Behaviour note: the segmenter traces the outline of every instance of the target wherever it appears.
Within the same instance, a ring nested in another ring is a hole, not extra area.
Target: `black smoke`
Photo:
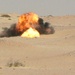
[[[38,21],[39,25],[34,25],[34,27],[37,31],[38,30],[39,33],[42,34],[53,34],[55,31],[53,27],[52,27],[50,23],[46,22],[43,22],[45,21],[41,18],[40,17]],[[2,29],[4,30],[0,33],[0,37],[10,37],[19,36],[23,33],[18,33],[16,29],[16,23],[12,24],[9,28],[6,27]]]
[[[0,34],[0,37],[9,37],[14,36],[18,36],[18,34],[16,32],[16,24],[17,23],[13,24],[9,27],[11,28],[4,27],[6,28],[3,28],[3,30]]]
[[[53,26],[51,26],[51,24],[47,22],[45,22],[44,27],[44,34],[53,34],[55,31]]]
[[[52,25],[48,22],[43,22],[45,21],[41,18],[40,17],[38,21],[42,31],[41,35],[42,34],[53,34],[55,31],[53,26],[50,26]]]

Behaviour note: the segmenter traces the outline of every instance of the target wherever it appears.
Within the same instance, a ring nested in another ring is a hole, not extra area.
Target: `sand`
[[[46,16],[42,17],[44,20],[50,22],[53,27],[54,27],[55,31],[55,33],[54,34],[46,35],[41,35],[41,37],[39,38],[35,38],[31,39],[27,38],[23,38],[19,36],[17,37],[4,38],[0,38],[0,75],[75,75],[75,17],[74,15],[60,16],[53,16],[49,15],[51,16]],[[0,17],[0,31],[2,31],[2,27],[8,27],[13,23],[17,23],[18,17],[18,15],[16,14],[8,14],[12,16],[10,17]]]

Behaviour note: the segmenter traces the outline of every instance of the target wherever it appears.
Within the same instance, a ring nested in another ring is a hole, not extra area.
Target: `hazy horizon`
[[[40,16],[51,15],[59,16],[60,15],[75,15],[75,0],[39,0],[41,1],[37,0],[30,0],[32,1],[28,0],[0,0],[0,13],[19,13],[20,14],[28,12],[34,12],[40,15]]]

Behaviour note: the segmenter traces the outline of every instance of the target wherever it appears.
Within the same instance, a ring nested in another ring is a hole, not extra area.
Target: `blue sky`
[[[63,15],[75,15],[75,0],[0,0],[0,13],[19,13],[20,14],[28,12],[34,12],[40,15],[40,16],[51,15],[56,15],[54,16]]]

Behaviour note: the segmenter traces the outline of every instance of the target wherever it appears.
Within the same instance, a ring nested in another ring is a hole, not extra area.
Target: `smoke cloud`
[[[16,30],[16,24],[12,24],[10,28],[5,27],[4,29],[3,27],[3,31],[0,33],[0,37],[9,37],[14,36],[18,36],[18,33],[17,35],[15,28]]]
[[[16,23],[11,25],[9,28],[6,27],[2,29],[4,30],[0,33],[0,37],[8,37],[21,36],[23,32],[24,32],[31,27],[31,28],[35,29],[41,34],[53,34],[55,31],[53,27],[52,27],[50,23],[46,22],[45,23],[43,19],[38,17],[35,13],[28,13],[26,14],[22,14],[24,15],[20,16],[19,21],[16,25]]]

